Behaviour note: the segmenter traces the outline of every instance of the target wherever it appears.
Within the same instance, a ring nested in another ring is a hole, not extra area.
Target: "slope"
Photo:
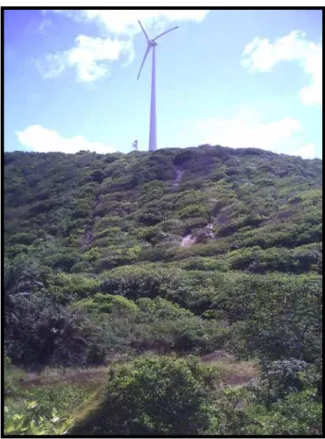
[[[225,351],[239,362],[259,361],[261,369],[279,361],[295,365],[297,361],[319,369],[321,365],[322,247],[322,160],[309,160],[253,149],[234,149],[206,145],[195,148],[159,150],[153,153],[143,152],[103,155],[82,151],[74,155],[58,153],[8,153],[4,154],[5,304],[5,353],[15,366],[39,373],[47,367],[92,367],[112,364],[116,357],[128,362],[147,353],[183,356],[193,354],[205,358],[217,351]]]

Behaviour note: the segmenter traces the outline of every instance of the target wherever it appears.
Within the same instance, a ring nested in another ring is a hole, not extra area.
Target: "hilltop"
[[[308,160],[251,149],[236,149],[204,146],[197,148],[159,150],[155,153],[137,152],[102,155],[84,152],[73,155],[58,153],[26,153],[18,152],[5,154],[5,215],[6,257],[11,258],[19,254],[38,254],[46,265],[68,273],[99,272],[118,266],[145,261],[182,259],[190,256],[208,256],[225,255],[234,250],[260,247],[261,251],[268,249],[292,249],[321,242],[322,161],[317,159]],[[188,250],[179,249],[182,237],[205,228],[208,224],[212,226],[208,246]],[[280,271],[290,271],[288,266]]]
[[[171,148],[150,152],[99,154],[82,151],[76,154],[15,152],[4,154],[5,352],[14,367],[40,373],[46,367],[90,368],[111,366],[117,361],[122,364],[112,379],[130,373],[130,363],[146,378],[160,367],[160,361],[176,375],[188,369],[197,378],[202,373],[200,367],[182,363],[190,354],[200,358],[215,358],[216,351],[228,358],[229,373],[225,375],[226,365],[219,369],[219,379],[233,384],[240,370],[247,369],[247,376],[267,380],[276,368],[279,378],[272,401],[264,395],[259,401],[260,407],[280,401],[283,406],[274,406],[259,427],[254,427],[248,411],[242,427],[233,419],[224,431],[216,414],[197,423],[193,434],[205,432],[224,434],[286,434],[287,430],[278,419],[284,419],[288,404],[301,412],[303,404],[314,404],[306,393],[320,389],[321,345],[322,240],[322,160],[310,160],[254,149],[237,149],[204,145],[187,149]],[[173,434],[179,423],[159,420],[142,405],[136,423],[124,424],[124,434]],[[95,416],[96,432],[118,434],[119,417],[102,427],[95,414],[88,417],[80,407],[76,432],[91,434]],[[297,426],[291,426],[290,434],[307,434],[322,427],[301,413]],[[73,412],[77,407],[62,401],[65,412]],[[301,393],[297,397],[289,392],[293,382]],[[290,376],[295,381],[285,385],[282,376]],[[78,394],[76,405],[85,403],[85,397]],[[120,389],[112,385],[110,391],[118,396]],[[301,377],[308,370],[312,371],[303,381]],[[64,401],[64,395],[49,398]],[[177,363],[167,362],[177,356]],[[192,388],[188,380],[187,391]]]

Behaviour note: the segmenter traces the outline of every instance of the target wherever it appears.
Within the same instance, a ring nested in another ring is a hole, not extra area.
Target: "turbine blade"
[[[140,67],[139,73],[137,79],[139,79],[142,69],[143,66],[147,56],[151,48],[152,47],[148,45],[145,53],[143,59],[142,63]]]
[[[147,40],[149,39],[149,38],[145,30],[140,21],[139,19],[138,21],[140,26]]]
[[[161,37],[162,36],[178,28],[180,26],[176,26],[176,27],[170,29],[160,34],[154,38],[153,39],[154,41]]]

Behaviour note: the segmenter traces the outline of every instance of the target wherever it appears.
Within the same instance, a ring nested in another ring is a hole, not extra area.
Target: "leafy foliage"
[[[69,399],[57,389],[44,395],[36,388],[23,398],[36,401],[38,409],[20,411],[11,405],[20,386],[13,377],[23,369],[41,372],[47,367],[87,367],[115,362],[114,358],[139,358],[132,362],[114,367],[103,403],[94,413],[98,429],[105,434],[120,431],[119,422],[126,433],[138,434],[318,434],[321,430],[320,414],[322,338],[322,161],[287,156],[256,149],[235,149],[203,145],[196,148],[170,148],[152,153],[143,152],[99,154],[82,151],[76,154],[12,152],[4,154],[4,252],[5,389],[8,408],[5,426],[15,432],[54,432],[50,420],[54,402]],[[220,350],[230,352],[239,360],[260,359],[262,377],[253,389],[216,388],[212,382],[206,387],[205,373],[194,360],[170,359],[166,355],[205,355]],[[70,399],[79,405],[78,392]],[[164,357],[147,357],[148,351]],[[64,402],[61,406],[68,412],[72,408]],[[90,420],[86,429],[94,431]],[[189,246],[184,237],[191,238]]]
[[[154,434],[163,435],[174,434],[179,435],[198,434],[204,431],[209,425],[209,403],[211,399],[208,388],[213,379],[213,371],[206,366],[200,365],[198,361],[194,359],[183,360],[164,357],[143,357],[128,365],[117,366],[110,370],[106,397],[101,406],[80,425],[75,426],[69,433],[74,434],[119,434],[122,430],[124,435],[143,434]]]
[[[9,408],[6,405],[4,410],[5,414],[5,427],[4,431],[6,435],[24,435],[28,434],[35,435],[48,435],[46,434],[61,435],[67,433],[62,426],[57,424],[63,421],[57,416],[57,412],[55,408],[53,408],[50,419],[46,419],[44,416],[36,416],[32,413],[21,414],[15,413],[11,413]],[[37,407],[37,403],[34,401],[29,402],[25,402],[27,411],[32,412]]]

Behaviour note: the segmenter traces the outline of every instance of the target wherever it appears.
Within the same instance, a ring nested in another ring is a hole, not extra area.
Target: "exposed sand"
[[[183,238],[181,243],[181,247],[187,247],[195,243],[196,241],[196,239],[190,234],[188,235]]]

